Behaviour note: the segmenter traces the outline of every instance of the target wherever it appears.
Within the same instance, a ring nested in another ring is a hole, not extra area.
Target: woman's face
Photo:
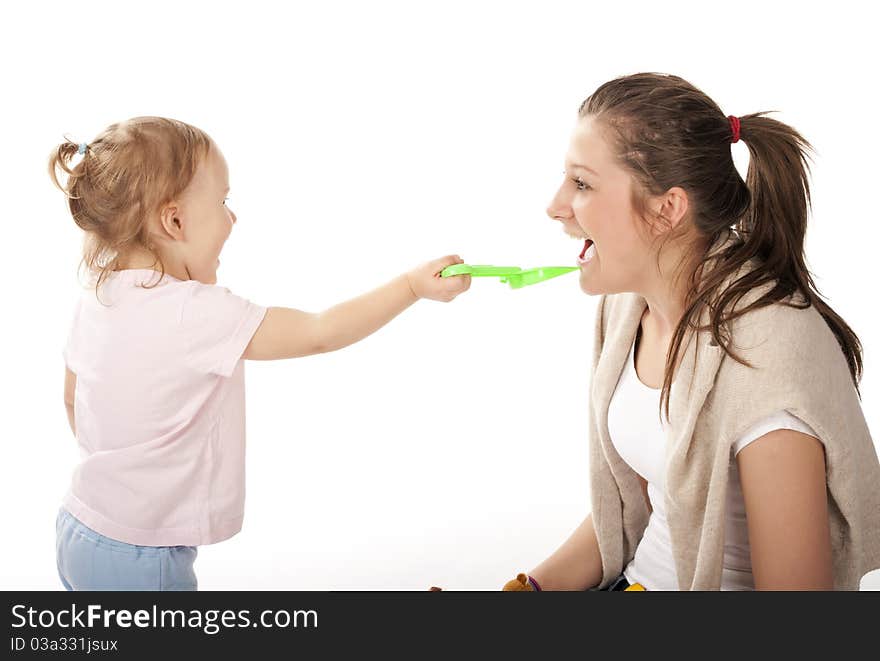
[[[564,232],[584,242],[582,247],[591,246],[577,261],[580,268],[580,285],[585,293],[592,295],[617,293],[627,291],[639,291],[651,251],[650,245],[644,237],[644,221],[635,214],[631,204],[632,179],[630,174],[617,164],[600,127],[590,116],[579,119],[572,135],[565,162],[565,178],[546,211],[550,217],[562,223]]]

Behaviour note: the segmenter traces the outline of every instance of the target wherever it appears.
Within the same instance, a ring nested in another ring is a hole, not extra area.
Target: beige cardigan
[[[754,366],[752,370],[728,357],[707,332],[688,339],[670,397],[670,426],[667,433],[666,507],[680,590],[718,590],[721,582],[724,535],[725,496],[732,443],[750,426],[774,411],[786,409],[812,427],[824,443],[835,590],[858,590],[862,575],[880,566],[880,465],[844,356],[831,330],[814,306],[801,311],[778,303],[751,311],[731,324],[735,352]],[[601,296],[596,319],[590,400],[590,488],[593,516],[604,572],[598,588],[604,588],[618,576],[633,557],[650,515],[636,474],[617,453],[609,437],[607,420],[610,400],[625,363],[647,301],[633,292]],[[737,304],[740,308],[761,295],[769,285],[751,291]],[[739,274],[756,264],[750,261]],[[736,239],[724,238],[716,246]],[[708,323],[705,311],[700,323]]]

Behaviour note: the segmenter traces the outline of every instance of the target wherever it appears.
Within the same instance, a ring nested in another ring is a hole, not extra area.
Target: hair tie
[[[80,155],[84,155],[86,152],[87,148],[87,144],[84,142],[79,144],[77,153]]]
[[[733,135],[732,136],[731,143],[735,143],[739,141],[740,137],[740,119],[737,117],[732,115],[728,117],[731,127]]]

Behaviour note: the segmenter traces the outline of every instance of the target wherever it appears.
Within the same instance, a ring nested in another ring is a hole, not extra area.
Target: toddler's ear
[[[162,233],[174,239],[182,239],[184,234],[180,218],[181,210],[177,203],[171,202],[162,207],[159,214],[159,223]]]

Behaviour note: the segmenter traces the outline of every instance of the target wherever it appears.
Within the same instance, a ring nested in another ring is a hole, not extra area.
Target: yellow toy
[[[502,591],[542,591],[537,581],[523,573],[519,573],[516,578],[509,581],[503,586]],[[623,591],[647,591],[640,583],[634,583],[623,589]],[[428,591],[442,591],[442,588],[435,586],[431,586]]]
[[[514,579],[507,582],[501,591],[540,591],[540,587],[536,590],[537,582],[532,579],[522,572]],[[634,583],[625,588],[623,591],[647,591],[640,583]]]

